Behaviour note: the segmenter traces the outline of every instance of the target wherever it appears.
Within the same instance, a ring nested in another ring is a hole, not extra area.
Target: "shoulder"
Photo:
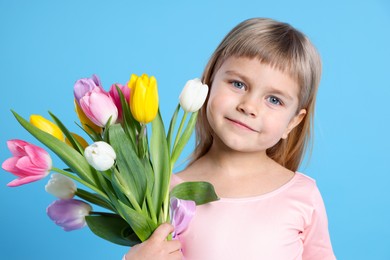
[[[182,179],[181,178],[179,175],[180,174],[177,174],[173,173],[172,175],[171,173],[171,178],[170,185],[171,189],[177,185],[185,181]]]
[[[299,172],[296,172],[294,178],[294,182],[291,188],[292,188],[294,194],[311,205],[315,207],[319,205],[322,207],[323,201],[321,194],[317,185],[316,180],[309,176]]]
[[[317,185],[316,180],[309,176],[300,172],[296,172],[294,177],[295,181],[294,184],[307,191],[310,190],[317,189]]]
[[[204,164],[202,159],[198,159],[198,160],[191,164],[186,166],[185,168],[178,172],[173,174],[178,178],[174,178],[183,181],[181,182],[194,181],[205,181],[206,179],[203,173],[208,171],[205,170],[205,164]]]

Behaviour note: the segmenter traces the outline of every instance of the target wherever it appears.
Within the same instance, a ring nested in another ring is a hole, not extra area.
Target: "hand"
[[[164,223],[157,228],[148,240],[147,240],[142,243],[132,247],[130,251],[125,255],[125,260],[181,260],[183,257],[181,250],[181,246],[180,241],[176,240],[167,241],[166,239],[168,235],[174,231],[174,227],[170,224]]]

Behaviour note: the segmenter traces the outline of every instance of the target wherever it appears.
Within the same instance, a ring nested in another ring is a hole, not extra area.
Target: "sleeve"
[[[310,223],[306,227],[303,233],[303,260],[315,260],[319,259],[324,260],[332,260],[336,258],[333,252],[328,229],[328,222],[325,208],[323,200],[321,195],[316,185],[312,193],[312,197],[313,209]]]

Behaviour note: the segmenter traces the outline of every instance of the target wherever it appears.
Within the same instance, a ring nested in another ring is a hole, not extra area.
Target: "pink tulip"
[[[70,231],[82,228],[86,225],[85,216],[89,215],[90,211],[93,210],[91,206],[83,201],[74,199],[61,199],[55,201],[47,207],[47,213],[50,219],[54,221],[57,225],[61,226],[65,231]]]
[[[118,110],[118,120],[121,121],[123,120],[122,117],[123,110],[121,104],[120,97],[116,87],[117,85],[123,94],[126,101],[129,102],[130,98],[130,88],[126,86],[124,86],[120,84],[113,84],[110,89],[109,92],[109,94],[112,99]]]
[[[90,91],[85,94],[80,100],[80,105],[83,111],[88,118],[95,124],[100,127],[104,127],[107,123],[111,116],[111,124],[116,122],[118,115],[118,110],[109,94],[97,86]]]
[[[102,89],[102,85],[100,80],[98,76],[94,74],[91,78],[84,78],[77,80],[75,84],[74,85],[74,96],[77,102],[79,103],[80,99],[88,92],[93,90],[96,87],[98,87]]]
[[[47,176],[49,173],[52,166],[52,160],[49,154],[43,149],[30,143],[20,140],[8,140],[7,145],[13,156],[14,157],[9,158],[3,162],[2,167],[4,170],[10,172],[18,177],[18,179],[16,179],[7,184],[7,186],[12,187],[18,186],[39,180]]]
[[[174,231],[172,235],[173,240],[174,239],[178,239],[179,236],[186,230],[192,219],[195,213],[196,209],[196,205],[194,201],[178,199],[174,197],[172,197],[170,201],[171,213],[171,220],[172,224],[174,227]]]

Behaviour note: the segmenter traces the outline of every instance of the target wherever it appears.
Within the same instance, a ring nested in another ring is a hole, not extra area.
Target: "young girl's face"
[[[303,108],[297,114],[299,87],[297,82],[284,73],[266,64],[260,63],[258,59],[229,57],[222,65],[215,75],[207,105],[207,119],[214,133],[214,141],[233,150],[245,152],[264,152],[269,148],[273,146],[282,138],[287,138],[288,134],[293,128],[299,124],[306,112]]]

